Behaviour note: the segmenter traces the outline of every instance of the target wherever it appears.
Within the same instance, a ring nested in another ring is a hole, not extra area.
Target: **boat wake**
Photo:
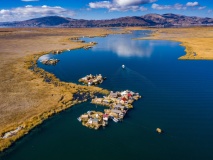
[[[131,90],[135,90],[142,89],[143,91],[147,90],[151,90],[156,87],[155,86],[148,78],[137,72],[125,66],[126,67],[120,66],[122,67],[119,67],[109,80],[111,85],[112,89],[120,90],[125,89],[127,88]]]

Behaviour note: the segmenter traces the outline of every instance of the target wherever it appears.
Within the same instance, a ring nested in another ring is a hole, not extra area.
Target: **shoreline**
[[[55,89],[60,93],[55,93],[57,97],[58,101],[55,105],[50,107],[44,111],[38,111],[38,113],[28,117],[24,121],[13,124],[8,127],[1,128],[0,136],[4,136],[6,132],[7,133],[12,132],[18,128],[22,128],[18,132],[11,136],[5,139],[0,138],[0,152],[4,151],[11,146],[14,142],[30,132],[33,128],[37,126],[50,117],[62,111],[82,102],[87,101],[87,97],[80,100],[73,98],[77,95],[85,94],[90,97],[94,96],[95,93],[108,94],[109,91],[98,87],[92,86],[86,86],[80,85],[73,83],[62,82],[52,74],[41,69],[36,66],[38,60],[40,56],[47,54],[53,51],[52,49],[49,51],[45,51],[26,56],[23,57],[25,61],[22,61],[23,69],[34,75],[33,80],[37,81],[39,79],[40,81],[38,85],[45,83],[46,86],[51,86],[51,88]],[[109,34],[119,34],[119,32],[109,31],[106,29],[104,29],[105,33],[100,32],[95,34],[89,35],[82,35],[85,36],[90,36],[94,37],[101,36],[99,37],[105,36]],[[86,47],[92,45],[88,43],[78,43],[78,46],[72,47],[68,50],[73,50]],[[61,40],[68,43],[72,44],[71,38],[62,38]],[[45,82],[45,78],[51,79],[50,83]],[[60,50],[63,51],[67,51],[67,47]],[[80,38],[83,36],[75,36],[75,37]],[[16,60],[17,63],[21,62]],[[56,96],[53,93],[52,96]]]
[[[213,55],[210,53],[213,53],[213,49],[212,49],[211,45],[213,42],[213,27],[192,27],[188,28],[147,28],[147,30],[150,30],[154,32],[147,37],[134,39],[137,40],[167,40],[171,41],[180,42],[181,47],[182,46],[186,48],[185,49],[186,54],[178,58],[180,60],[213,60]],[[133,28],[129,28],[130,30]],[[141,29],[144,30],[144,28]]]
[[[26,97],[26,100],[31,100],[32,104],[30,103],[23,107],[23,111],[13,120],[11,120],[9,116],[13,116],[18,107],[23,104],[21,100],[20,103],[13,105],[17,105],[15,109],[14,113],[7,113],[9,121],[15,121],[8,125],[0,124],[5,127],[0,129],[0,136],[7,132],[14,130],[21,126],[23,127],[17,134],[13,136],[6,139],[0,139],[0,153],[6,149],[11,146],[14,142],[22,137],[28,133],[32,129],[40,124],[51,116],[71,107],[84,101],[79,101],[73,98],[75,94],[83,93],[88,94],[91,96],[97,93],[107,94],[110,92],[99,87],[89,86],[84,86],[73,83],[62,82],[52,74],[43,70],[43,69],[34,66],[37,62],[38,58],[43,55],[48,54],[55,50],[64,50],[64,51],[68,49],[73,50],[85,47],[92,44],[86,43],[75,43],[70,40],[70,36],[66,35],[59,35],[54,43],[61,43],[59,48],[56,47],[51,49],[47,51],[49,49],[42,49],[44,51],[31,53],[31,50],[29,51],[27,49],[23,50],[27,53],[28,51],[28,55],[20,55],[19,57],[10,59],[13,54],[6,60],[11,60],[11,62],[5,62],[2,67],[0,66],[1,71],[7,72],[8,64],[12,71],[9,78],[5,73],[5,78],[1,85],[5,82],[9,85],[14,82],[10,82],[11,77],[13,78],[18,76],[23,73],[24,77],[18,77],[15,81],[15,86],[20,84],[22,82],[22,87],[28,84],[30,88],[23,91],[28,94],[37,90],[34,94],[35,97]],[[101,29],[105,31],[104,33],[98,30],[97,33],[91,34],[88,35],[87,30],[82,35],[72,35],[72,37],[79,38],[83,36],[93,37],[98,36],[105,36],[109,34],[118,34],[129,33],[129,31],[140,30],[150,30],[155,31],[148,37],[138,39],[139,41],[144,39],[151,40],[158,39],[176,41],[180,42],[186,49],[186,54],[178,59],[193,60],[200,60],[199,57],[191,56],[194,51],[189,44],[181,39],[177,39],[177,37],[163,37],[159,35],[163,32],[171,29],[158,29],[144,28],[138,27],[140,28],[124,28],[123,31],[110,31],[106,29]],[[13,88],[11,87],[11,91],[7,93],[5,89],[2,93],[6,93],[5,97],[10,94],[20,95],[18,94],[24,90],[17,88]],[[51,83],[45,82],[45,77],[51,79]],[[39,109],[48,104],[48,107],[43,110]],[[41,29],[33,29],[34,32],[39,32]],[[24,40],[20,39],[20,43],[24,43],[25,38],[23,36]],[[19,36],[14,39],[19,41]],[[23,118],[23,114],[25,115],[24,119],[19,119],[20,117]],[[7,103],[5,101],[5,106],[8,107]],[[8,52],[7,47],[4,51]],[[76,29],[77,31],[81,31],[81,29]],[[43,39],[49,38],[49,35]],[[34,71],[30,70],[32,66]],[[32,30],[30,29],[21,29],[24,30]],[[6,100],[10,101],[12,99],[6,99]],[[49,99],[53,99],[51,103]],[[34,113],[26,113],[31,111]],[[8,51],[13,52],[13,49]],[[47,41],[52,42],[51,39]],[[34,46],[37,47],[38,43]],[[213,30],[213,27],[209,28]],[[4,35],[10,34],[10,32],[6,34]],[[32,43],[34,40],[32,37]],[[0,117],[0,118],[4,119],[4,117]],[[70,46],[71,45],[75,44],[74,46]],[[43,32],[39,34],[44,34]],[[4,105],[2,110],[3,112]],[[6,37],[10,40],[10,38]],[[7,66],[7,68],[3,67]],[[92,30],[94,29],[87,29]]]

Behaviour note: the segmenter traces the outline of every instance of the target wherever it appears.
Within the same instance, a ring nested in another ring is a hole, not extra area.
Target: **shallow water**
[[[150,31],[137,31],[132,34],[123,35],[110,35],[104,38],[85,38],[86,42],[94,41],[99,43],[90,50],[78,49],[58,55],[44,55],[47,57],[53,57],[61,60],[56,66],[46,66],[39,63],[39,67],[53,73],[63,81],[78,83],[78,79],[88,74],[101,74],[108,79],[99,86],[113,91],[129,89],[140,93],[144,97],[134,103],[134,108],[127,115],[122,123],[116,123],[110,122],[106,128],[95,131],[82,126],[77,120],[77,117],[88,110],[103,110],[104,107],[93,105],[88,102],[75,106],[51,118],[20,140],[12,147],[0,156],[0,159],[7,160],[38,160],[49,159],[53,160],[64,159],[113,159],[136,160],[140,159],[187,160],[191,159],[198,160],[203,159],[208,160],[213,159],[213,140],[212,136],[213,130],[213,61],[179,61],[177,58],[184,54],[184,48],[176,42],[152,40],[131,40],[131,38],[142,37]],[[166,132],[160,135],[155,132],[157,127],[161,128]],[[123,63],[126,67],[124,70],[120,67]]]

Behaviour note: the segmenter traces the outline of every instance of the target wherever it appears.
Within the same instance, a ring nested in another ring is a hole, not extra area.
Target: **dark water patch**
[[[84,91],[84,93],[78,92],[73,95],[73,100],[84,101],[85,100],[89,100],[87,99],[91,100],[92,96],[89,92],[85,93]]]

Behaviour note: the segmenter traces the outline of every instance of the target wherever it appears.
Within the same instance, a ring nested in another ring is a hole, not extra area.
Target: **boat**
[[[117,123],[119,120],[118,119],[114,117],[113,120],[113,121]]]
[[[125,65],[122,65],[123,70],[125,67]]]
[[[87,111],[87,114],[90,114],[91,112],[92,111]]]
[[[79,117],[76,119],[80,122],[81,122],[81,118]]]

